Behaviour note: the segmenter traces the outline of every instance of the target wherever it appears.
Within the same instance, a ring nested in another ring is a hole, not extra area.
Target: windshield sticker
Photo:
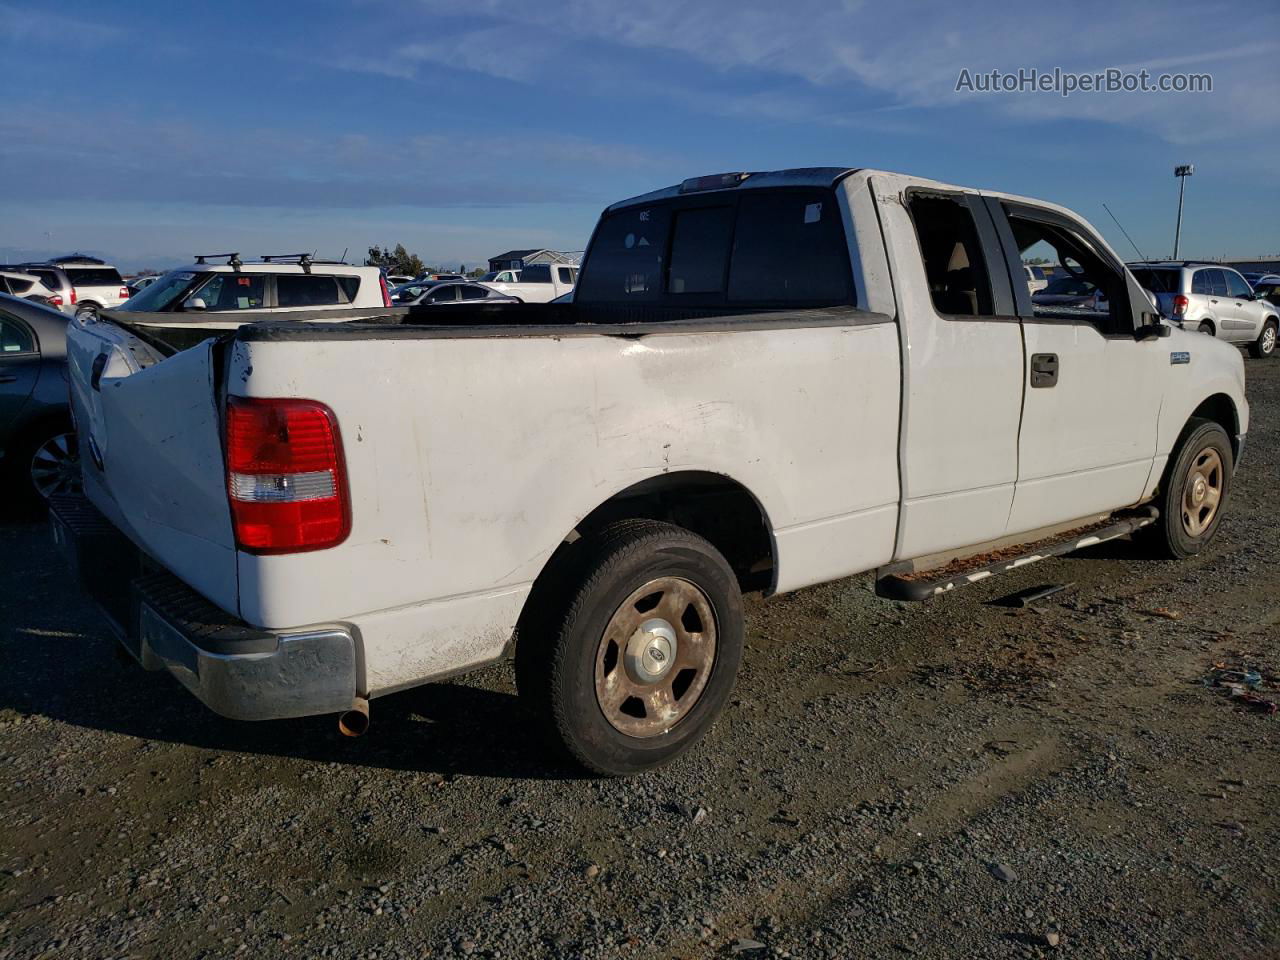
[[[804,211],[804,224],[818,223],[821,218],[822,202],[807,204]]]

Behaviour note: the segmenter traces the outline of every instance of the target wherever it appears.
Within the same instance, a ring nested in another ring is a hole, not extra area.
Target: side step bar
[[[901,601],[919,601],[949,592],[956,588],[1023,567],[1038,561],[1067,554],[1086,547],[1121,538],[1153,523],[1159,518],[1159,511],[1153,507],[1147,507],[1140,512],[1088,533],[1039,546],[1030,552],[1006,558],[989,565],[938,579],[905,576],[900,572],[905,565],[897,564],[881,569],[875,585],[875,593],[882,598]]]

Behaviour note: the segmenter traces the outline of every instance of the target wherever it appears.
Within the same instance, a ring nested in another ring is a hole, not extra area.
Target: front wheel
[[[1261,359],[1271,356],[1277,346],[1277,320],[1268,320],[1256,341],[1250,345],[1250,352],[1253,357]]]
[[[1233,470],[1233,454],[1230,439],[1224,429],[1216,422],[1197,419],[1188,424],[1188,431],[1170,467],[1158,501],[1160,517],[1152,529],[1153,544],[1161,554],[1174,559],[1183,559],[1199,553],[1216,535],[1229,494]]]
[[[743,612],[738,582],[728,562],[708,541],[682,528],[656,521],[634,520],[617,523],[576,543],[565,565],[563,589],[549,614],[526,626],[517,642],[516,675],[521,698],[528,699],[546,728],[577,762],[594,773],[609,776],[636,774],[668,762],[695,744],[711,727],[731,693],[743,653]]]

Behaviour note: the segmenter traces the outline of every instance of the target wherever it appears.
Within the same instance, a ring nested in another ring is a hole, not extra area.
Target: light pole
[[[1175,165],[1175,176],[1179,181],[1179,199],[1177,219],[1175,234],[1175,242],[1172,259],[1177,260],[1179,256],[1180,235],[1185,187],[1185,178],[1194,174],[1194,164]]]

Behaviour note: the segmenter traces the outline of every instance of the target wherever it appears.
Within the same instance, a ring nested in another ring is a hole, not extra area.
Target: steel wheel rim
[[[1193,459],[1184,489],[1182,508],[1182,521],[1185,532],[1193,537],[1200,537],[1213,523],[1221,503],[1224,480],[1224,468],[1221,456],[1214,447],[1205,447]]]
[[[696,584],[679,577],[659,577],[637,588],[613,613],[597,647],[594,666],[596,699],[604,716],[615,729],[628,736],[645,739],[663,735],[688,716],[702,696],[715,664],[718,632],[710,599]]]
[[[78,454],[72,433],[62,433],[49,438],[37,448],[33,455],[30,468],[31,481],[37,493],[46,500],[55,495],[79,492],[80,486],[80,471]]]

